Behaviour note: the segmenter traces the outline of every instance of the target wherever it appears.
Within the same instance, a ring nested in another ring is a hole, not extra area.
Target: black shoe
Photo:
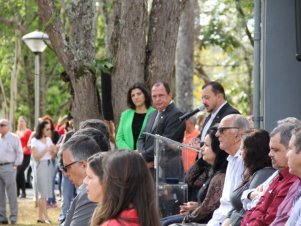
[[[21,198],[26,198],[26,194],[24,193],[22,193],[19,197],[19,198],[23,199]]]
[[[8,221],[6,220],[4,221],[0,221],[0,224],[8,224]]]
[[[12,225],[16,225],[16,221],[11,221],[10,224]]]

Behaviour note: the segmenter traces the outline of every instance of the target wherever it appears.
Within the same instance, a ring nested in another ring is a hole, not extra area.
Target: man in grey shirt
[[[93,134],[87,133],[89,129],[85,129],[86,132],[80,130],[73,135],[68,141],[61,146],[59,155],[62,157],[63,169],[64,173],[77,188],[77,196],[73,200],[69,209],[65,220],[61,225],[68,226],[88,226],[92,215],[97,204],[90,201],[87,196],[86,186],[82,183],[86,175],[87,159],[91,156],[99,152],[108,151],[109,147],[108,141],[104,139],[100,139],[100,135],[97,139],[103,142],[97,143],[95,139],[97,134],[93,135]],[[94,133],[98,132],[101,136],[105,136],[99,131],[95,129],[91,128],[90,129]],[[85,135],[90,134],[90,136]]]
[[[0,119],[0,172],[0,224],[8,224],[8,220],[6,214],[6,194],[9,200],[10,210],[10,224],[16,224],[17,220],[18,209],[17,200],[16,177],[16,167],[22,163],[23,159],[23,153],[20,140],[17,135],[10,132],[10,125],[7,119]]]

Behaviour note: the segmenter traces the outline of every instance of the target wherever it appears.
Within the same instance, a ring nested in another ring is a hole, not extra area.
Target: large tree
[[[45,28],[59,61],[64,66],[65,74],[70,81],[73,90],[72,101],[72,114],[74,118],[75,126],[77,128],[80,121],[90,118],[100,118],[101,114],[99,97],[97,89],[95,71],[93,65],[95,57],[96,23],[96,4],[94,0],[84,0],[72,1],[67,9],[67,15],[69,23],[69,30],[64,26],[59,16],[59,11],[53,0],[38,0],[39,13],[45,25]]]
[[[115,120],[118,123],[120,112],[126,108],[126,94],[128,87],[137,81],[144,81],[150,87],[154,82],[159,80],[164,81],[171,82],[174,72],[176,46],[181,13],[186,0],[175,0],[171,1],[161,0],[154,0],[151,2],[149,15],[147,8],[148,4],[148,0],[113,0],[112,18],[113,30],[109,45],[112,52],[114,67],[112,75],[112,82],[113,104]]]
[[[112,24],[112,32],[109,33],[107,57],[111,57],[113,63],[112,78],[112,98],[115,120],[117,123],[121,112],[126,106],[126,92],[129,86],[138,81],[145,82],[149,85],[158,80],[170,82],[174,71],[175,54],[178,30],[181,11],[185,2],[180,0],[171,1],[159,0],[153,0],[151,5],[150,14],[148,15],[148,0],[112,0],[111,10],[102,10],[107,13],[105,19],[108,28]],[[89,118],[98,118],[101,116],[99,99],[97,93],[95,71],[93,66],[93,62],[95,58],[96,22],[96,4],[95,0],[83,0],[71,1],[66,8],[70,32],[66,28],[58,15],[58,9],[52,0],[41,0],[37,1],[39,8],[39,14],[43,21],[53,47],[72,85],[73,91],[73,101],[72,108],[76,126],[79,121]],[[104,0],[103,9],[108,9],[110,6]]]

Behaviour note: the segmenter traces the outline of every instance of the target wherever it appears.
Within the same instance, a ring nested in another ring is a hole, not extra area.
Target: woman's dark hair
[[[271,159],[268,155],[269,151],[270,151],[269,144],[270,138],[269,133],[265,130],[261,129],[258,129],[249,131],[248,130],[242,140],[242,145],[243,153],[242,155],[244,163],[245,168],[244,179],[243,184],[247,182],[250,178],[256,171],[265,167],[269,167],[272,166]]]
[[[43,136],[43,131],[46,126],[47,125],[49,124],[48,121],[43,121],[39,123],[38,124],[35,131],[35,138],[37,139],[41,139]]]
[[[94,215],[91,225],[100,225],[106,221],[113,219],[122,222],[133,222],[133,219],[120,218],[120,215],[122,211],[133,208],[138,212],[139,220],[140,225],[149,226],[160,225],[159,215],[157,207],[154,182],[146,163],[142,156],[134,152],[126,150],[116,150],[110,153],[106,154],[103,160],[103,199],[97,211]]]
[[[131,95],[132,90],[137,89],[141,90],[144,95],[145,99],[145,105],[147,109],[151,106],[151,98],[149,92],[146,87],[143,83],[135,83],[134,85],[129,88],[127,95],[127,104],[129,108],[134,109],[136,108],[132,100]]]
[[[214,172],[218,171],[223,172],[225,172],[227,167],[228,162],[227,161],[228,154],[224,151],[220,149],[219,145],[221,144],[216,136],[217,128],[215,127],[213,127],[208,130],[206,135],[209,135],[211,142],[211,147],[213,152],[215,153],[216,157],[212,167]]]
[[[55,129],[53,121],[51,117],[52,116],[46,115],[45,114],[42,118],[43,121],[47,121],[46,120],[50,122],[50,127],[51,131],[54,131]]]

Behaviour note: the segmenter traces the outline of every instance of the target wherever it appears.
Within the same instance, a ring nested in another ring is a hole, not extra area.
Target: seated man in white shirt
[[[239,147],[240,147],[241,139],[245,131],[249,129],[249,124],[248,120],[244,117],[240,115],[236,114],[232,114],[223,118],[219,125],[217,134],[216,135],[220,142],[220,148],[229,154],[228,161],[228,165],[226,173],[224,186],[219,208],[214,211],[212,218],[207,225],[214,226],[221,225],[227,214],[232,208],[230,201],[230,195],[235,188],[241,183],[243,177],[242,176],[244,169],[243,161],[241,157]]]

